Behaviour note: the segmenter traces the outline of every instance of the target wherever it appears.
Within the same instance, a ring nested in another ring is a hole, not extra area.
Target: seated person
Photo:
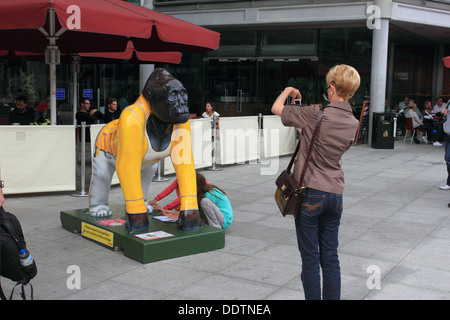
[[[209,183],[202,174],[197,173],[197,195],[201,219],[211,226],[218,228],[225,229],[229,227],[233,218],[233,213],[230,201],[223,190],[216,186]],[[179,211],[173,210],[169,212],[165,211],[165,215],[175,219],[178,217]]]
[[[408,111],[408,107],[410,100],[408,97],[404,97],[404,100],[402,101],[398,104],[399,110],[399,111],[404,110],[404,112],[407,112]]]
[[[28,101],[26,97],[24,96],[18,96],[16,99],[16,103],[14,108],[9,114],[9,125],[16,124],[25,125],[29,125],[34,123],[35,117],[35,113],[33,109],[29,107],[28,106]]]
[[[197,194],[200,212],[201,216],[206,218],[208,224],[214,227],[224,229],[229,227],[233,218],[233,213],[230,201],[223,190],[216,186],[208,183],[203,175],[197,173]]]
[[[81,125],[81,122],[85,122],[87,126],[88,125],[95,124],[100,121],[104,119],[104,115],[99,111],[95,108],[91,108],[91,104],[89,99],[85,98],[83,98],[80,102],[80,109],[81,110],[76,113],[76,117],[77,125]],[[90,132],[89,128],[86,128],[86,132],[85,139],[86,142],[90,142]]]
[[[149,201],[149,204],[153,206],[154,208],[163,212],[169,214],[171,210],[180,211],[180,206],[181,202],[180,193],[178,185],[178,181],[176,178],[169,186],[156,196],[153,200]],[[173,192],[175,189],[178,197],[172,202],[168,204],[163,207],[162,207],[156,202],[163,199]],[[207,181],[205,182],[209,184],[209,181],[205,180]]]
[[[34,124],[37,125],[50,125],[50,121],[47,116],[48,106],[46,102],[42,101],[39,103],[38,112],[34,121]]]
[[[95,108],[91,108],[91,103],[89,99],[85,98],[83,98],[80,103],[80,110],[76,114],[77,125],[81,125],[81,122],[86,122],[86,125],[94,124],[98,122],[99,120],[103,120],[104,116],[104,115]]]
[[[414,129],[422,130],[426,130],[427,131],[427,135],[430,139],[433,135],[433,127],[428,123],[424,124],[422,120],[420,120],[416,112],[415,113],[416,105],[413,101],[410,101],[408,106],[409,110],[406,114],[406,118],[412,118],[412,121]],[[423,132],[419,132],[420,137],[418,138],[422,138],[425,143],[428,143],[427,137],[423,136]],[[419,144],[421,142],[416,138],[418,137],[414,137],[414,139],[415,143]],[[432,145],[437,145],[435,141]]]
[[[447,105],[443,102],[443,98],[442,97],[438,97],[436,101],[436,105],[433,108],[433,113],[435,113],[437,117],[441,117],[442,116],[441,113],[443,109],[446,109]]]
[[[108,102],[104,117],[104,122],[107,123],[116,119],[119,119],[121,112],[118,108],[117,99],[113,97],[109,98],[108,97]]]
[[[423,111],[419,110],[419,106],[418,108],[416,104],[416,108],[414,108],[414,110],[418,116],[421,121],[422,121],[424,117],[422,112]],[[415,104],[415,101],[412,99],[411,98],[409,103],[408,102],[408,107],[405,109],[405,113],[409,111],[409,105],[411,103]]]
[[[431,101],[430,100],[426,100],[424,105],[423,114],[425,118],[428,114],[428,116],[432,116],[433,112],[431,105]]]

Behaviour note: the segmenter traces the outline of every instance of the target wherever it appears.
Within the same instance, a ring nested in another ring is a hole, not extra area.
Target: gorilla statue
[[[199,214],[198,210],[195,167],[192,153],[187,92],[182,83],[175,78],[165,69],[157,68],[149,77],[141,94],[135,103],[124,109],[119,119],[110,122],[101,129],[95,141],[95,152],[92,165],[92,175],[89,196],[89,207],[90,215],[95,217],[110,216],[111,212],[108,201],[113,173],[117,173],[124,196],[128,220],[126,226],[129,232],[146,231],[149,225],[148,215],[154,209],[147,203],[147,195],[150,184],[155,173],[155,164],[170,155],[177,176],[181,198],[181,209],[177,224],[183,230],[196,230],[199,226]]]

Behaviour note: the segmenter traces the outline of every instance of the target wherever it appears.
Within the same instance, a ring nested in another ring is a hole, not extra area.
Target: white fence
[[[5,182],[4,194],[13,194],[39,192],[76,191],[76,151],[75,126],[0,126],[0,161],[2,178]],[[214,145],[216,163],[220,165],[243,163],[260,159],[276,157],[292,153],[295,147],[295,129],[283,127],[279,116],[247,117],[226,117],[220,118],[217,134],[216,144],[212,144],[212,121],[208,119],[197,119],[191,120],[192,147],[196,169],[212,167],[212,151]],[[173,174],[174,170],[169,156],[164,161],[164,175]],[[95,137],[103,125],[91,125],[91,137]],[[119,182],[116,175],[113,180],[114,184]],[[91,153],[94,147],[91,142]],[[262,119],[263,126],[259,125]]]
[[[75,126],[0,126],[0,154],[1,176],[5,183],[4,193],[23,193],[76,190],[76,181]]]

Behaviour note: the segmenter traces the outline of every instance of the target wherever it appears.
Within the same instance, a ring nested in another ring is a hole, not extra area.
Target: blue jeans
[[[295,222],[296,224],[297,240],[302,260],[302,269],[301,278],[306,300],[321,300],[320,267],[322,268],[323,280],[323,293],[322,298],[325,300],[340,300],[341,283],[340,268],[337,249],[338,247],[338,233],[342,211],[342,194],[335,194],[313,189],[307,188],[304,192]]]
[[[450,136],[444,133],[444,138],[445,154],[445,158],[447,169],[448,174],[447,178],[447,182],[446,184],[450,186]]]

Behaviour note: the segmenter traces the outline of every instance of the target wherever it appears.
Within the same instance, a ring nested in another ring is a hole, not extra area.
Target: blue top
[[[233,213],[230,201],[229,200],[226,195],[221,192],[221,191],[215,188],[211,191],[205,193],[205,197],[209,199],[213,202],[215,203],[222,213],[224,218],[224,223],[222,226],[223,230],[229,227],[232,221],[233,217]],[[204,214],[201,209],[200,210],[202,214]]]

